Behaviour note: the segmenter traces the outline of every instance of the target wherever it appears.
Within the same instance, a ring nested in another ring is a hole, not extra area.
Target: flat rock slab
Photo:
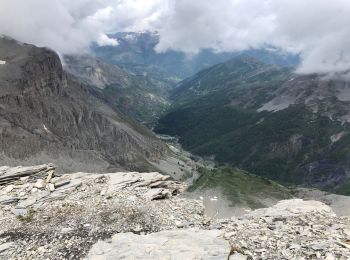
[[[131,233],[123,233],[113,236],[112,241],[100,241],[93,246],[88,255],[87,259],[99,260],[132,259],[136,260],[139,259],[147,260],[148,259],[156,260],[196,259],[221,260],[227,260],[230,252],[230,247],[227,241],[220,238],[221,232],[217,230],[201,230],[190,229],[186,230],[181,230],[163,231],[146,235],[138,235]]]
[[[309,200],[311,201],[305,201],[301,199],[294,199],[290,200],[284,200],[280,201],[275,205],[269,208],[264,208],[256,210],[250,213],[245,216],[255,217],[255,218],[259,217],[272,216],[278,216],[282,217],[297,216],[301,214],[313,213],[317,213],[321,212],[325,213],[336,216],[335,215],[332,209],[328,206],[321,202],[317,201]]]

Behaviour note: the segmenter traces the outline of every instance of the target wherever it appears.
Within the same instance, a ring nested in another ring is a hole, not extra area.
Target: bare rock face
[[[86,84],[92,94],[103,99],[112,107],[114,107],[126,115],[135,119],[148,125],[154,125],[159,117],[169,108],[170,102],[168,99],[170,89],[170,85],[159,80],[142,75],[132,75],[120,68],[114,65],[106,63],[91,56],[85,55],[71,55],[69,56],[64,56],[64,69],[82,83]]]
[[[7,62],[0,66],[0,145],[2,152],[0,156],[0,161],[10,162],[17,159],[21,161],[25,159],[37,163],[44,161],[53,161],[69,170],[70,166],[65,160],[74,159],[71,164],[79,164],[81,169],[73,169],[88,171],[91,166],[102,166],[99,168],[107,168],[110,164],[117,168],[138,169],[144,169],[149,165],[146,161],[159,159],[165,151],[165,146],[159,141],[145,128],[131,121],[123,115],[114,110],[100,100],[90,95],[86,88],[73,81],[64,72],[58,55],[50,50],[26,44],[22,44],[7,38],[0,38],[0,59]],[[98,167],[92,168],[97,171]]]
[[[118,234],[112,237],[111,241],[105,242],[100,241],[92,247],[87,258],[92,260],[97,259],[103,260],[122,259],[143,259],[147,260],[158,259],[197,259],[220,260],[228,259],[229,254],[231,249],[229,243],[222,238],[219,230],[196,230],[191,229],[187,230],[163,231],[157,233],[153,233],[148,235],[137,235],[130,233]]]

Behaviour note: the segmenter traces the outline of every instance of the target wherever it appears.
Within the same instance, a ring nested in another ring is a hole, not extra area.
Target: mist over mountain
[[[176,82],[193,75],[201,70],[241,55],[248,55],[269,64],[274,64],[294,68],[298,65],[300,61],[298,55],[294,55],[275,48],[267,47],[260,49],[253,49],[237,52],[218,52],[212,49],[206,49],[194,54],[187,54],[183,52],[170,50],[160,53],[156,52],[156,48],[160,42],[160,35],[156,32],[125,32],[108,35],[120,43],[116,46],[99,46],[95,44],[92,49],[96,56],[110,63],[121,66],[133,73],[141,75],[149,75],[158,79],[168,79],[169,82]]]
[[[159,31],[159,42],[155,48],[157,52],[176,51],[192,54],[208,49],[223,53],[241,51],[252,49],[260,49],[267,45],[301,56],[301,62],[297,70],[301,73],[325,73],[329,74],[340,73],[347,76],[350,65],[349,35],[348,18],[350,11],[350,3],[346,0],[338,0],[331,2],[327,0],[295,1],[281,0],[249,0],[245,1],[233,0],[204,1],[200,0],[191,1],[181,0],[97,0],[79,0],[75,1],[55,0],[49,2],[42,0],[29,0],[24,3],[19,0],[3,0],[0,4],[0,34],[8,35],[18,40],[52,48],[61,53],[66,54],[86,52],[91,44],[96,42],[101,46],[117,46],[120,42],[107,36],[116,32],[141,31]]]

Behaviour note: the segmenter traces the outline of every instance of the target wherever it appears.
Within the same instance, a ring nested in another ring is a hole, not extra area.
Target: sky
[[[300,73],[350,73],[350,0],[195,0],[7,0],[0,0],[0,34],[7,35],[21,41],[49,47],[62,54],[67,53],[79,53],[87,50],[93,41],[101,45],[118,45],[117,41],[108,37],[109,33],[120,31],[157,31],[160,35],[160,41],[156,48],[157,52],[164,52],[170,49],[193,54],[198,52],[202,49],[212,48],[216,51],[239,51],[251,48],[260,48],[267,45],[272,45],[292,53],[300,54],[302,62],[298,69]]]

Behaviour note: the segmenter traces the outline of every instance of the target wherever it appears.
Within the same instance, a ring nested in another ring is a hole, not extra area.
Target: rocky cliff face
[[[91,56],[85,55],[72,55],[64,57],[65,69],[81,82],[87,85],[92,94],[103,99],[112,107],[120,111],[124,114],[133,118],[145,124],[150,125],[154,124],[159,117],[163,114],[170,104],[168,98],[169,90],[170,86],[156,79],[141,75],[136,76],[128,73],[122,69],[114,65],[106,63]]]
[[[298,199],[281,201],[272,207],[253,211],[238,218],[222,219],[210,218],[204,215],[204,208],[201,200],[189,199],[180,196],[187,185],[172,181],[169,177],[156,173],[121,173],[99,174],[77,173],[61,176],[56,173],[54,165],[41,165],[33,167],[0,167],[0,258],[9,259],[167,259],[170,255],[176,259],[218,259],[222,260],[253,259],[350,259],[350,217],[337,217],[330,207],[318,201],[305,201]]]
[[[50,50],[16,42],[6,38],[0,38],[0,60],[6,61],[6,64],[0,65],[0,146],[3,153],[0,158],[4,161],[10,162],[18,160],[36,161],[47,160],[56,162],[66,170],[77,170],[82,169],[94,171],[112,165],[113,167],[134,169],[147,167],[147,160],[156,160],[161,157],[165,149],[164,145],[160,142],[146,129],[117,112],[100,100],[90,95],[87,89],[73,80],[64,72],[58,55]]]

